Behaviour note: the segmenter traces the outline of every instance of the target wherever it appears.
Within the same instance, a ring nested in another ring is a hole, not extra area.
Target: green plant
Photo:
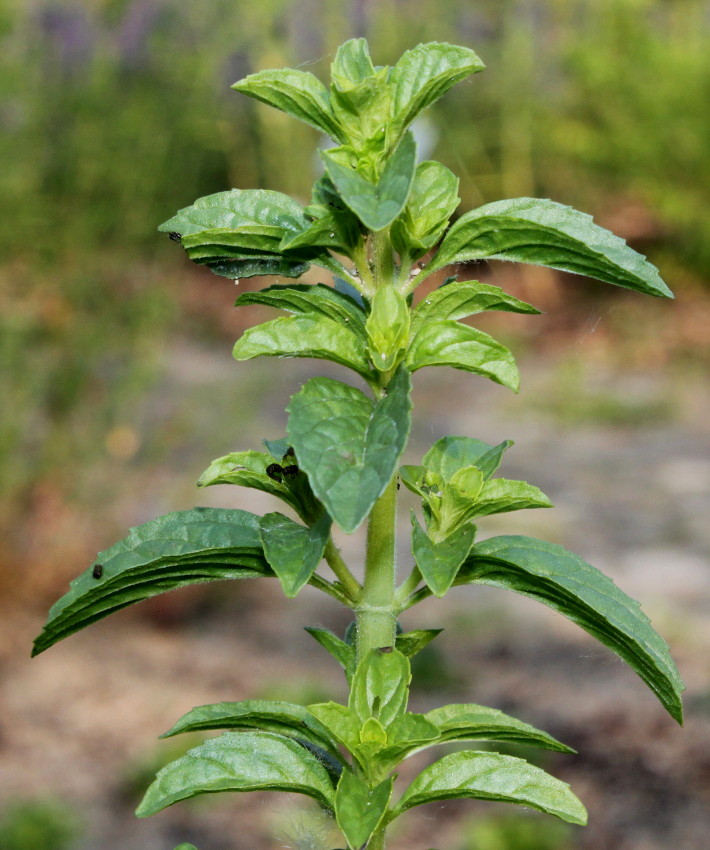
[[[423,715],[407,711],[412,659],[440,630],[400,630],[398,618],[424,599],[463,584],[494,584],[537,599],[575,622],[628,662],[680,723],[682,684],[665,644],[636,604],[599,571],[560,546],[517,535],[476,541],[476,521],[494,513],[551,506],[543,492],[524,482],[494,477],[511,440],[493,446],[463,435],[437,440],[418,465],[398,466],[410,432],[412,374],[425,366],[449,366],[483,376],[517,392],[519,376],[511,351],[461,320],[489,309],[532,314],[538,310],[491,285],[451,278],[415,305],[412,297],[421,282],[452,265],[482,258],[534,263],[581,274],[651,295],[672,297],[653,265],[584,214],[548,200],[525,198],[487,204],[448,224],[459,203],[457,178],[439,162],[418,163],[411,125],[417,115],[457,82],[484,68],[473,50],[434,42],[407,51],[393,67],[374,67],[363,38],[342,44],[333,61],[330,89],[308,72],[287,69],[260,72],[235,83],[235,89],[300,118],[334,139],[337,145],[321,152],[325,169],[306,208],[274,191],[236,189],[202,198],[160,226],[198,263],[231,280],[268,274],[297,279],[313,264],[334,274],[335,286],[286,283],[240,295],[236,305],[267,305],[289,313],[247,330],[233,347],[237,361],[263,356],[322,358],[354,371],[368,392],[331,378],[312,377],[290,398],[286,438],[264,441],[266,451],[238,451],[214,461],[198,481],[199,487],[227,483],[262,490],[283,501],[300,520],[274,511],[262,517],[240,510],[198,508],[165,516],[134,529],[74,581],[68,594],[56,603],[33,651],[37,653],[114,610],[176,587],[221,579],[276,577],[289,598],[309,583],[353,611],[354,623],[342,638],[320,627],[307,630],[342,666],[351,689],[347,705],[327,702],[305,706],[274,700],[249,700],[196,707],[165,734],[227,729],[162,769],[137,809],[143,817],[194,795],[216,791],[283,790],[309,795],[334,815],[350,850],[384,848],[387,825],[407,811],[427,802],[460,797],[520,803],[580,825],[587,814],[568,786],[520,758],[487,750],[454,752],[428,765],[401,794],[392,792],[398,766],[409,755],[446,742],[484,739],[569,752],[570,748],[543,732],[494,709],[472,704],[442,706]],[[396,506],[399,481],[421,498],[422,517],[411,516],[413,567],[398,585],[395,562]],[[349,534],[368,521],[363,578],[345,563],[331,535],[334,524]],[[324,559],[333,575],[318,572]]]

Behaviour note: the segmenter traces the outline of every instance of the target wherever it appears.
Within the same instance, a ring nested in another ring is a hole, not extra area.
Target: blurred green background
[[[194,502],[193,480],[212,458],[229,450],[258,447],[255,423],[265,407],[282,410],[295,380],[285,381],[273,401],[263,396],[275,364],[232,365],[228,351],[243,322],[231,309],[231,284],[189,266],[178,247],[156,232],[157,225],[197,197],[229,187],[277,189],[306,202],[315,172],[316,131],[229,90],[230,83],[255,70],[286,65],[306,67],[324,79],[337,44],[352,36],[367,35],[375,62],[386,64],[420,41],[445,40],[472,46],[489,66],[430,109],[419,126],[420,146],[461,176],[462,211],[498,198],[531,195],[555,199],[591,213],[655,262],[679,298],[671,305],[591,284],[558,287],[558,277],[514,269],[522,295],[550,312],[531,332],[512,321],[517,353],[554,361],[549,382],[535,383],[528,403],[568,430],[580,422],[623,427],[686,415],[663,387],[657,395],[611,394],[603,379],[620,368],[664,374],[696,396],[690,377],[707,369],[710,304],[710,2],[704,0],[303,0],[0,0],[0,538],[0,602],[32,613],[34,630],[42,611],[97,550],[123,535],[125,526]],[[527,827],[514,825],[470,837],[477,848],[523,846]],[[12,815],[19,822],[53,820],[40,805],[39,813]],[[68,847],[61,822],[53,846]],[[565,834],[550,839],[549,847],[568,847]],[[570,345],[586,354],[565,362]],[[0,648],[16,648],[8,629]],[[530,846],[548,847],[537,833]],[[241,430],[245,443],[230,442]]]

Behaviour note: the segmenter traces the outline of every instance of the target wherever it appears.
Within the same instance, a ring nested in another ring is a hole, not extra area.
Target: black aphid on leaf
[[[289,465],[285,467],[284,466],[283,471],[284,475],[288,478],[295,478],[299,471],[299,467],[295,465]]]
[[[267,466],[266,470],[266,474],[272,479],[280,483],[282,482],[284,471],[283,467],[277,463],[272,463]]]
[[[180,233],[176,232],[169,232],[169,237],[171,240],[180,243],[182,238]]]
[[[96,563],[93,568],[92,573],[93,578],[98,579],[102,577],[103,573],[103,565]]]

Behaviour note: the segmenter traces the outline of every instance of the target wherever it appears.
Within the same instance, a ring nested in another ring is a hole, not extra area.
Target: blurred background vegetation
[[[286,65],[304,66],[324,79],[336,46],[347,37],[367,35],[376,63],[389,63],[419,41],[446,40],[476,48],[489,69],[451,91],[419,124],[420,148],[461,175],[462,211],[497,198],[530,195],[553,198],[585,210],[650,256],[679,297],[677,302],[606,312],[604,324],[619,358],[643,370],[667,369],[683,376],[707,365],[710,264],[710,60],[710,2],[706,0],[315,0],[211,0],[199,3],[170,0],[0,0],[0,451],[0,601],[42,610],[98,549],[123,534],[125,525],[194,501],[192,482],[174,483],[227,449],[256,447],[257,434],[250,434],[248,445],[224,444],[224,439],[249,426],[273,363],[232,370],[228,349],[241,320],[232,316],[230,285],[186,264],[181,251],[156,232],[157,225],[197,197],[232,186],[273,188],[306,201],[315,172],[316,131],[233,92],[228,86],[251,71]],[[551,384],[534,394],[534,403],[569,427],[579,420],[636,425],[643,417],[673,416],[673,400],[608,396],[604,385],[585,395],[585,366],[579,360],[553,368]],[[519,350],[543,355],[550,340],[575,338],[594,304],[637,304],[636,297],[587,285],[558,292],[556,278],[522,270],[523,296],[557,315],[518,340]],[[12,850],[38,846],[34,822],[55,835],[41,846],[66,847],[73,828],[45,804],[9,812],[0,845]],[[567,847],[566,834],[534,835],[516,822],[478,827],[470,842],[478,848]],[[225,359],[216,376],[210,355],[216,344]],[[605,376],[596,351],[591,363]]]

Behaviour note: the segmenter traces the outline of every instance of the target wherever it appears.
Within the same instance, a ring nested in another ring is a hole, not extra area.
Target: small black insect
[[[283,468],[283,473],[286,477],[291,479],[295,478],[299,471],[299,467],[295,465],[289,465]]]
[[[277,463],[273,463],[268,465],[266,469],[266,474],[272,479],[280,483],[281,483],[283,479],[283,475],[285,471],[281,465]]]
[[[169,238],[173,241],[180,243],[182,239],[182,237],[180,233],[176,232],[170,232],[169,234]]]
[[[103,573],[103,565],[96,563],[93,568],[92,573],[93,578],[98,579],[102,577]]]
[[[283,457],[284,460],[289,457],[294,457],[295,459],[295,452],[293,448],[294,447],[289,447]]]

